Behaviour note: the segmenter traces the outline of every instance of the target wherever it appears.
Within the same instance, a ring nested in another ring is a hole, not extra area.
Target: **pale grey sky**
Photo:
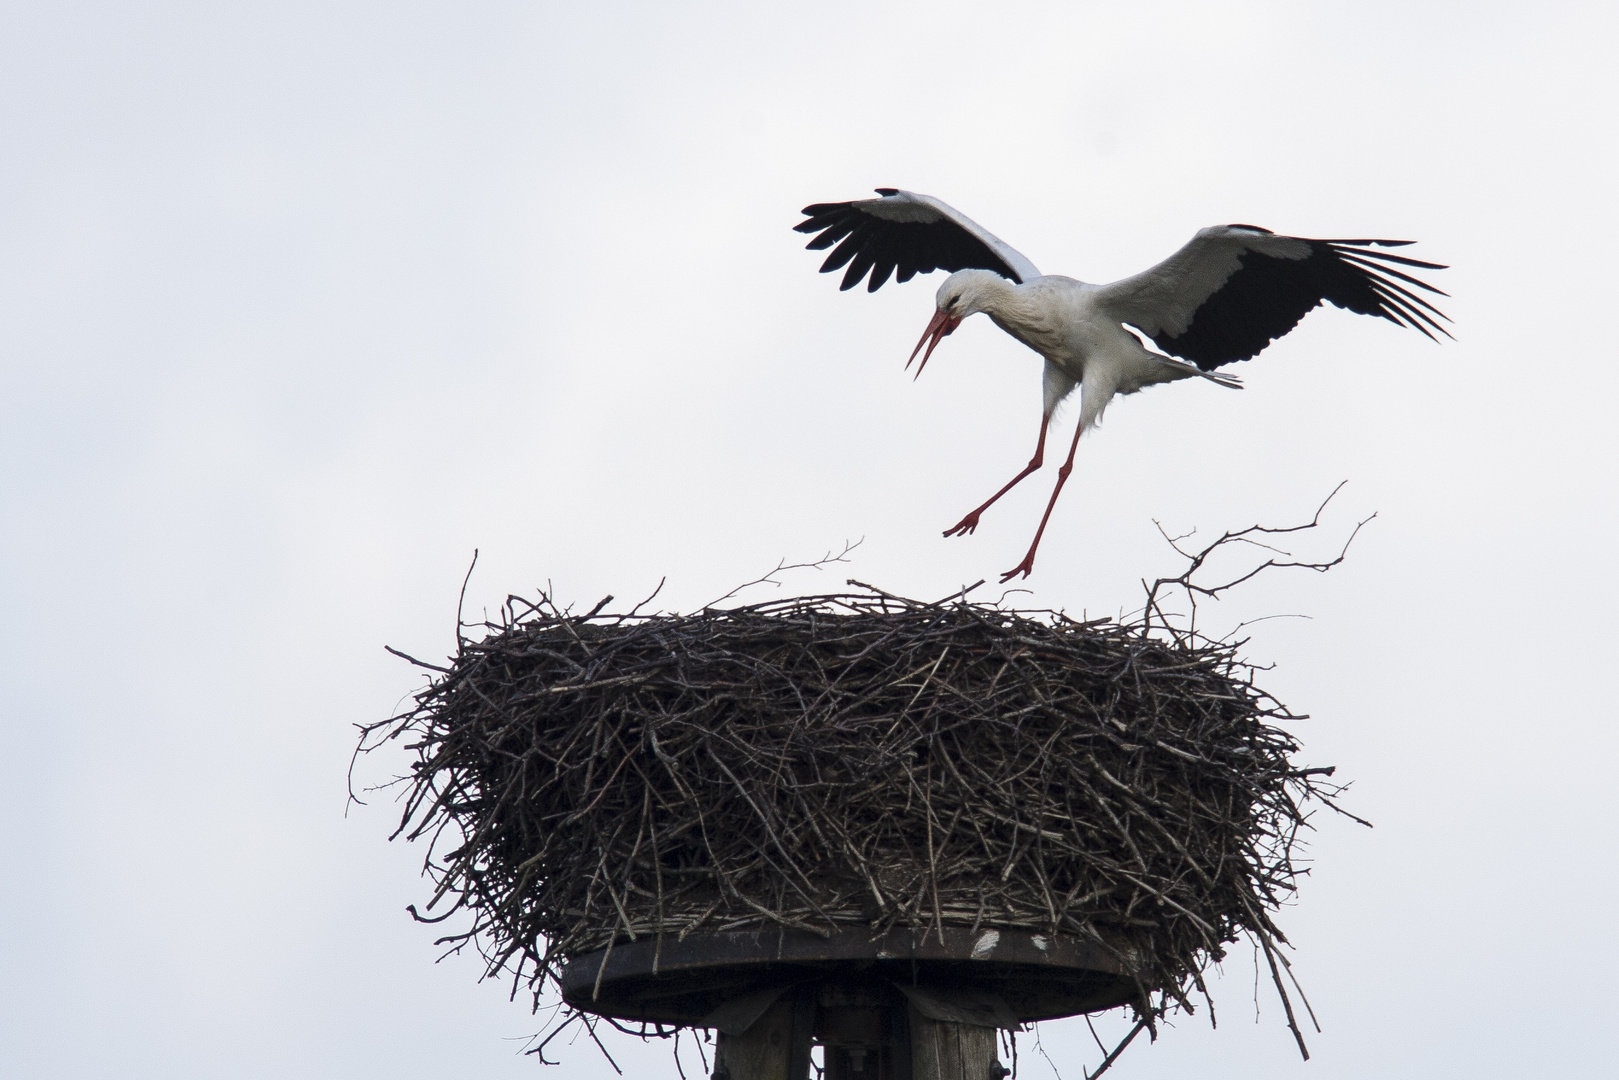
[[[852,576],[929,597],[1010,567],[1025,549],[1052,476],[1026,482],[963,541],[938,536],[1027,460],[1039,413],[1039,361],[980,318],[943,343],[919,382],[902,370],[940,278],[842,295],[791,231],[800,206],[894,184],[947,199],[1053,272],[1104,282],[1156,263],[1203,225],[1239,221],[1308,236],[1408,236],[1438,262],[1458,340],[1439,346],[1380,321],[1324,311],[1238,372],[1245,392],[1178,383],[1118,401],[1081,453],[1029,584],[1031,605],[1116,613],[1170,563],[1154,531],[1292,520],[1347,477],[1331,525],[1380,512],[1339,571],[1262,582],[1214,615],[1309,614],[1258,627],[1249,653],[1277,665],[1267,683],[1299,712],[1306,757],[1356,782],[1348,803],[1378,828],[1323,822],[1314,874],[1282,921],[1324,1031],[1304,1065],[1240,952],[1215,988],[1222,1026],[1187,1018],[1116,1067],[1125,1078],[1607,1077],[1615,1060],[1616,710],[1607,691],[1615,600],[1613,261],[1619,181],[1612,4],[318,4],[314,3],[0,5],[0,720],[10,763],[0,915],[0,1072],[11,1078],[537,1076],[517,1050],[539,1023],[465,956],[434,965],[433,930],[410,923],[420,852],[383,841],[395,814],[386,802],[343,816],[351,724],[386,716],[419,682],[382,644],[432,657],[451,648],[454,596],[474,547],[473,610],[550,580],[563,600],[642,596],[667,574],[664,603],[689,608],[772,566],[865,537],[848,570],[788,582],[812,590]],[[1043,1025],[1042,1042],[1066,1080],[1097,1059],[1082,1022]],[[666,1048],[616,1041],[634,1076],[674,1076]],[[564,1049],[567,1077],[610,1075],[591,1046]],[[1025,1042],[1024,1076],[1052,1075]]]

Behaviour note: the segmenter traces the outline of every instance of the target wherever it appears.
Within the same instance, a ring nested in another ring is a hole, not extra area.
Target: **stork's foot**
[[[960,536],[965,536],[974,532],[978,526],[982,508],[974,511],[965,517],[958,523],[943,533],[943,537]]]
[[[1017,566],[1001,575],[999,583],[1003,584],[1020,575],[1026,578],[1032,573],[1034,554],[1032,549]]]

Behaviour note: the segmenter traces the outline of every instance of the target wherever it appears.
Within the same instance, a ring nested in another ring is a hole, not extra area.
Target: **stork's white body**
[[[1026,469],[944,535],[971,534],[984,510],[1042,464],[1047,429],[1057,405],[1079,386],[1081,406],[1073,443],[1028,554],[1003,580],[1029,572],[1050,513],[1070,472],[1080,436],[1096,424],[1113,396],[1195,376],[1235,389],[1241,382],[1213,369],[1253,357],[1323,301],[1364,314],[1377,315],[1434,337],[1445,316],[1409,287],[1445,294],[1397,267],[1444,269],[1438,265],[1370,249],[1406,246],[1406,240],[1315,240],[1279,235],[1251,225],[1206,227],[1171,257],[1140,274],[1103,286],[1040,272],[1029,259],[939,199],[897,189],[877,189],[882,198],[808,206],[796,230],[816,234],[811,250],[837,246],[822,266],[823,273],[847,266],[842,288],[849,289],[870,272],[868,291],[876,291],[892,274],[900,282],[938,267],[955,271],[938,290],[935,314],[911,358],[925,347],[918,375],[939,342],[971,314],[982,313],[1045,359],[1041,429],[1035,453]],[[1165,351],[1155,352],[1127,327],[1135,327]]]
[[[1228,387],[1241,386],[1235,378],[1202,372],[1194,366],[1150,350],[1107,309],[1105,289],[1061,275],[1042,275],[1019,285],[989,271],[973,269],[953,274],[940,289],[941,299],[956,287],[967,290],[967,313],[984,312],[1003,330],[1044,358],[1042,411],[1048,418],[1077,385],[1081,390],[1080,430],[1090,430],[1115,395],[1135,393],[1146,386],[1197,376]]]

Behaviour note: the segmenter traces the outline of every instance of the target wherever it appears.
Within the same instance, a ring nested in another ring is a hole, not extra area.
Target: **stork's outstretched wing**
[[[807,218],[795,226],[796,231],[819,234],[806,246],[813,251],[837,245],[820,268],[823,273],[847,267],[840,289],[852,289],[870,270],[868,292],[875,292],[893,274],[899,283],[933,270],[989,269],[1021,284],[1041,274],[1027,258],[955,209],[935,198],[898,189],[878,188],[880,198],[838,203],[813,204],[802,209]]]
[[[1161,349],[1209,371],[1227,363],[1250,358],[1297,325],[1304,315],[1324,300],[1360,314],[1376,315],[1414,328],[1433,338],[1435,332],[1450,336],[1438,320],[1450,321],[1412,288],[1441,296],[1448,295],[1394,266],[1438,270],[1446,267],[1370,249],[1403,246],[1411,241],[1371,240],[1319,240],[1281,236],[1251,225],[1206,227],[1171,257],[1143,273],[1099,288],[1096,298],[1100,310],[1143,331]]]

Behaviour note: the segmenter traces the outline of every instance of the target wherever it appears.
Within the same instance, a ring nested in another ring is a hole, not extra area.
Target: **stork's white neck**
[[[1064,317],[1072,299],[1068,289],[1052,287],[1066,279],[1039,278],[1032,282],[1019,285],[989,271],[967,270],[952,276],[940,291],[941,304],[953,296],[960,296],[955,311],[964,316],[979,312],[987,314],[1003,330],[1047,359],[1062,361],[1071,358],[1070,327]]]

